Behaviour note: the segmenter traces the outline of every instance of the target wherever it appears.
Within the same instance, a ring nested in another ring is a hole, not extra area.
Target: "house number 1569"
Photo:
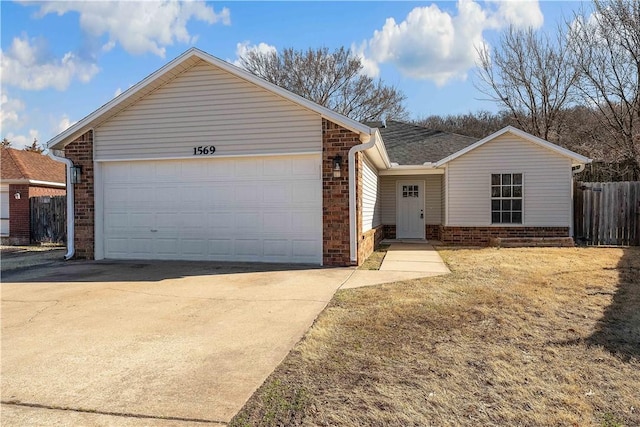
[[[215,146],[211,145],[212,146],[201,146],[193,147],[193,155],[209,155],[214,154],[216,150]]]

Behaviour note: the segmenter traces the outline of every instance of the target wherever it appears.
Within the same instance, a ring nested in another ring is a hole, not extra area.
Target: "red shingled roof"
[[[65,170],[65,164],[55,161],[48,156],[33,152],[8,148],[1,148],[0,180],[30,180],[41,181],[64,184],[66,175]]]

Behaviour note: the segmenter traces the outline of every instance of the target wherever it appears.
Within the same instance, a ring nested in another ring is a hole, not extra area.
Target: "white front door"
[[[425,239],[424,210],[424,181],[398,181],[397,186],[397,203],[396,238],[414,238]]]

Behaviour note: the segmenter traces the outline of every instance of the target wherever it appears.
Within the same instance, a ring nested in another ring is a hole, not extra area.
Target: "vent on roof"
[[[386,118],[384,117],[382,117],[381,122],[381,128],[386,128]]]

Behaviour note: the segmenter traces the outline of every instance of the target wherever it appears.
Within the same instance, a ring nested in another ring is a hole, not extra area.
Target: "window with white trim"
[[[491,174],[491,220],[492,224],[522,224],[523,214],[523,173],[503,173],[501,174]]]

